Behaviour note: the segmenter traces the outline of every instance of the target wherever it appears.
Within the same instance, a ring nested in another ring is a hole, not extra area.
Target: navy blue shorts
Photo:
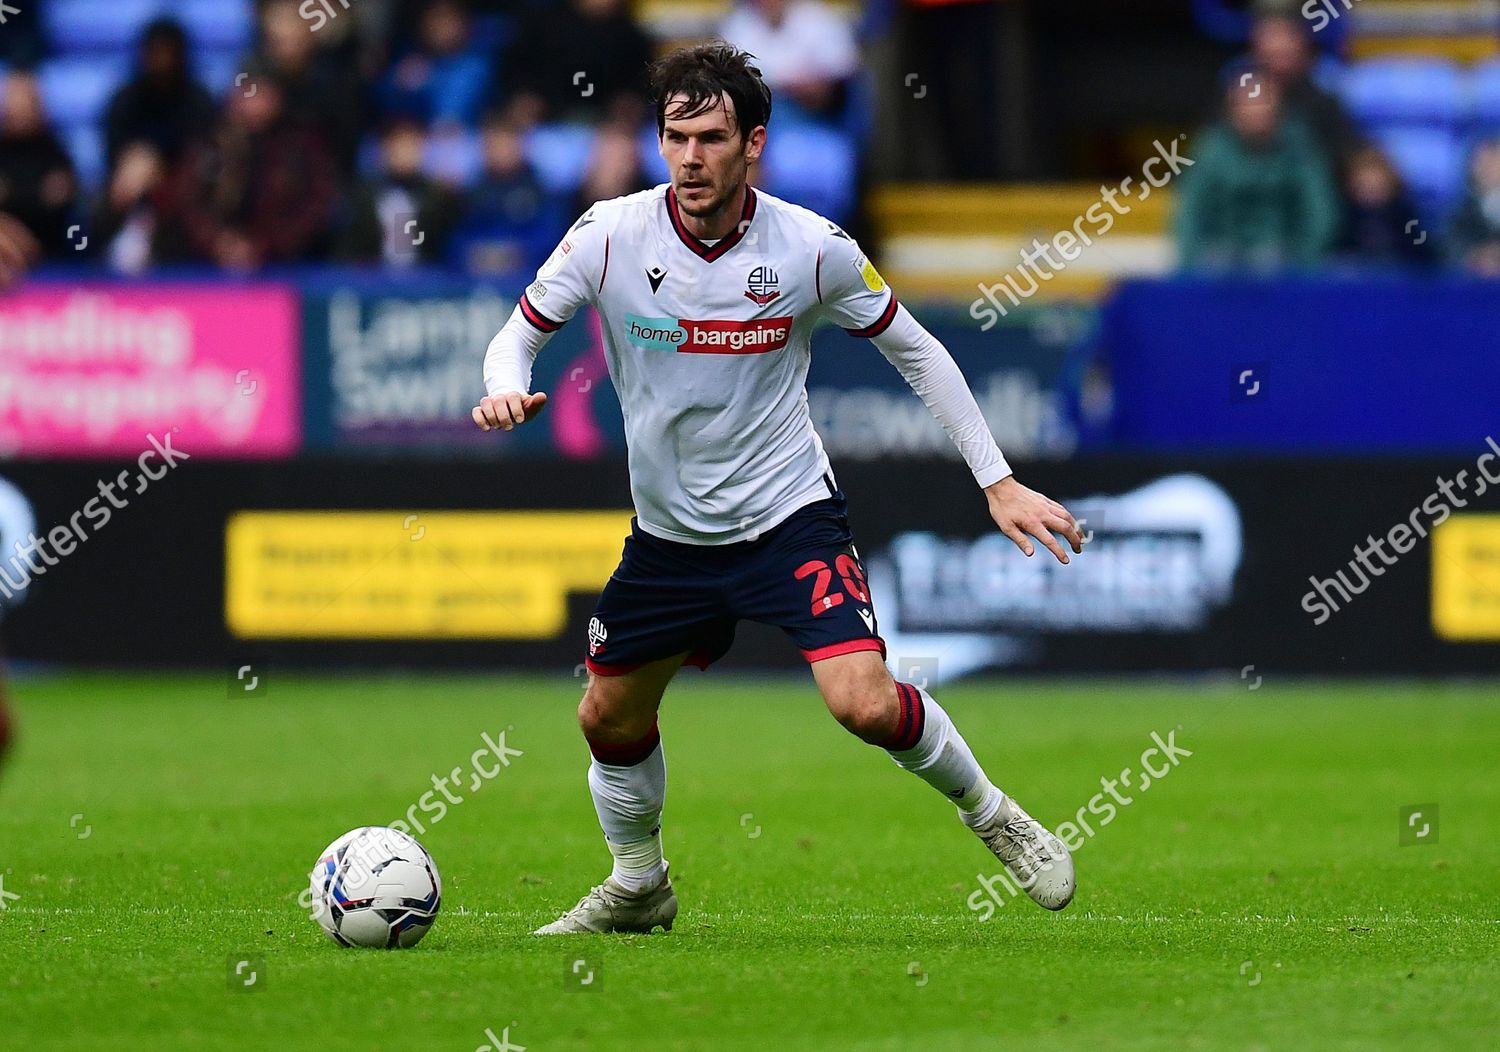
[[[622,675],[646,663],[688,652],[687,663],[704,669],[728,652],[740,619],[777,626],[790,636],[809,662],[867,649],[885,655],[885,644],[879,635],[864,568],[853,544],[844,495],[838,493],[806,506],[758,538],[725,545],[693,545],[661,539],[642,531],[633,519],[620,564],[604,588],[589,627],[588,669],[599,675]]]

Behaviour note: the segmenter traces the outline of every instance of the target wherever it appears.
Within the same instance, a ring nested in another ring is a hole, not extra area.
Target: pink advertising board
[[[146,435],[173,434],[173,446],[193,457],[272,458],[294,454],[301,440],[300,324],[297,298],[291,289],[273,285],[210,286],[154,285],[32,286],[0,298],[0,455],[23,457],[134,457],[149,447]]]

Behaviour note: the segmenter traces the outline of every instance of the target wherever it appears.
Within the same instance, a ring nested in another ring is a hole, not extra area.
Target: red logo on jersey
[[[743,354],[769,353],[785,347],[789,340],[793,319],[789,317],[744,321],[683,321],[687,336],[678,349],[680,353]]]
[[[752,271],[747,282],[745,297],[760,306],[765,306],[780,296],[778,276],[772,268],[765,266],[759,266]]]
[[[740,321],[736,320],[695,321],[686,319],[648,318],[627,313],[625,334],[631,343],[646,350],[703,354],[760,354],[773,352],[786,347],[794,324],[791,316]]]

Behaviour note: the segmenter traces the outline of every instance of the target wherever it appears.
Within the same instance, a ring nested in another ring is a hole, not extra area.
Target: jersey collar
[[[705,262],[712,262],[721,257],[742,240],[757,210],[757,199],[754,190],[747,183],[745,199],[740,219],[735,230],[710,247],[688,231],[680,214],[677,200],[673,190],[669,184],[666,191],[667,209],[674,229],[682,242]]]

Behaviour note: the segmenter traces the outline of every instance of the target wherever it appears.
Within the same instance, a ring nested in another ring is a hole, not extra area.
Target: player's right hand
[[[547,402],[547,395],[541,392],[526,394],[512,392],[496,397],[484,397],[471,413],[472,419],[481,430],[488,431],[495,429],[512,430],[514,426],[531,420],[543,410]]]

